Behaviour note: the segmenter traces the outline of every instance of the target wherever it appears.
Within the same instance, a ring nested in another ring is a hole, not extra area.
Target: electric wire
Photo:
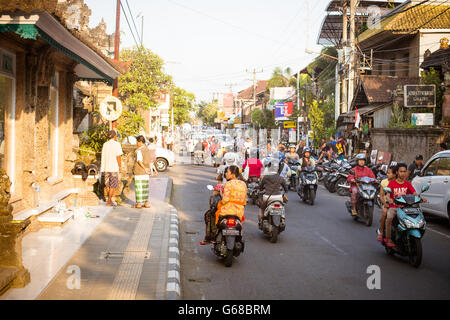
[[[128,0],[126,0],[126,2],[131,18],[132,21],[136,32],[136,34],[138,37],[139,39],[139,33],[136,26],[135,20],[129,5]],[[143,40],[141,35],[141,37],[141,43]]]
[[[120,5],[121,7],[127,23],[133,38],[135,42],[137,47],[139,47],[138,42],[137,42],[132,29],[130,23],[129,23],[127,15],[124,8],[122,4],[122,1],[120,1]]]

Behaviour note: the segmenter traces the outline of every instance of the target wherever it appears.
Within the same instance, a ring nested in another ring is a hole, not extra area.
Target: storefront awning
[[[363,107],[357,108],[358,110],[359,115],[362,117],[371,113],[372,113],[389,105],[391,105],[391,103],[374,103],[376,104],[371,104]],[[346,113],[341,114],[338,119],[338,122],[340,125],[348,123],[353,123],[355,122],[356,110],[353,110]]]
[[[17,13],[2,13],[0,16],[0,32],[13,32],[25,39],[31,39],[35,40],[39,37],[55,48],[79,63],[74,70],[80,80],[103,81],[111,85],[121,72],[111,64],[101,55],[71,33],[69,30],[50,14],[45,12],[33,12],[30,14],[15,12]]]

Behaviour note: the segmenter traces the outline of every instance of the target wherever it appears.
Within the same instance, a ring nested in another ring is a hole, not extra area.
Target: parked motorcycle
[[[262,221],[259,222],[259,229],[263,231],[265,236],[269,237],[271,243],[276,243],[278,239],[279,234],[285,230],[286,223],[285,218],[285,204],[283,199],[283,195],[264,195],[262,198],[263,203],[267,203],[266,208],[264,212]]]
[[[352,165],[347,161],[344,158],[341,163],[341,167],[338,171],[337,174],[337,178],[335,183],[336,193],[341,196],[349,196],[349,190],[350,184],[346,182],[352,168]]]
[[[354,216],[352,216],[354,220],[360,219],[364,221],[367,226],[371,226],[373,221],[373,217],[374,203],[377,189],[375,185],[377,180],[369,177],[364,177],[356,179],[356,183],[358,184],[358,193],[359,197],[356,206],[356,210],[358,214]],[[352,213],[352,205],[350,201],[346,201],[346,205],[347,209],[350,214]]]
[[[309,201],[311,205],[314,205],[317,190],[318,186],[318,178],[315,167],[303,167],[300,176],[301,180],[297,192],[300,198],[305,202]]]
[[[254,205],[255,205],[258,199],[259,191],[259,184],[260,180],[258,177],[252,176],[253,177],[249,177],[247,183],[247,194],[248,198],[252,199],[253,206]]]
[[[213,244],[212,250],[220,259],[223,259],[225,267],[231,267],[233,262],[233,257],[238,257],[244,250],[245,245],[242,232],[242,224],[240,220],[237,216],[221,216],[219,219],[216,230],[215,241]],[[208,184],[207,188],[212,191],[214,187]],[[210,206],[216,202],[210,199]],[[217,210],[217,205],[215,206],[214,217]]]
[[[337,172],[340,168],[339,164],[334,160],[330,163],[329,169],[327,169],[328,173],[326,177],[325,179],[324,177],[324,184],[327,190],[331,193],[337,192],[336,191]]]
[[[394,203],[400,206],[397,210],[397,214],[392,223],[391,236],[392,240],[396,245],[396,247],[388,247],[383,238],[382,244],[385,248],[387,254],[390,255],[398,254],[409,258],[409,263],[416,268],[420,266],[422,259],[422,246],[421,241],[426,229],[426,222],[419,205],[422,201],[421,198],[410,194],[395,198]],[[430,185],[426,185],[422,187],[421,194],[429,190]],[[383,189],[386,194],[392,193],[391,189],[387,187]],[[380,230],[378,229],[376,234],[380,234]],[[386,234],[385,230],[383,234]]]
[[[293,191],[297,190],[298,180],[297,172],[300,165],[300,162],[297,160],[289,160],[288,163],[288,165],[291,171],[290,181],[289,182],[289,189]]]

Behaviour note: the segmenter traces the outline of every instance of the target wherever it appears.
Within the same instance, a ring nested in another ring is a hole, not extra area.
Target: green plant
[[[389,128],[412,128],[416,127],[415,125],[411,123],[411,114],[409,111],[405,112],[402,107],[396,104],[394,104],[392,108],[392,112],[389,125]]]
[[[436,88],[436,107],[434,111],[435,115],[435,124],[439,124],[442,119],[442,108],[444,97],[444,93],[445,89],[442,86],[442,82],[440,74],[434,68],[430,68],[429,72],[422,72],[420,80],[421,84],[434,84]],[[429,108],[423,108],[420,110],[416,110],[419,112],[429,112]]]
[[[81,137],[80,146],[80,155],[85,155],[90,152],[101,152],[103,144],[108,140],[108,136],[109,126],[106,124],[101,124],[101,125],[90,127],[87,131],[82,133]]]
[[[260,110],[262,109],[257,109],[252,111],[251,116],[251,120],[253,125],[258,128],[265,129],[272,129],[276,128],[275,120],[272,111],[266,109]]]
[[[308,113],[311,124],[311,128],[313,133],[312,139],[315,146],[318,146],[320,142],[320,139],[324,136],[325,132],[324,123],[324,115],[323,111],[319,108],[319,104],[317,100],[314,100],[310,106],[309,115]]]

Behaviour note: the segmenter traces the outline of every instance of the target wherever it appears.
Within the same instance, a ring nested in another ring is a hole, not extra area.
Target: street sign
[[[418,126],[430,126],[434,125],[434,114],[432,113],[413,113],[411,116],[411,123]]]
[[[404,103],[405,107],[428,107],[432,108],[436,107],[436,89],[435,85],[404,85]]]
[[[296,126],[297,126],[295,121],[285,121],[283,124],[284,128],[296,128]]]
[[[120,116],[122,112],[122,105],[121,101],[117,98],[113,96],[108,96],[110,97],[107,97],[101,102],[100,107],[100,113],[103,118],[108,121],[113,121],[117,120]]]

